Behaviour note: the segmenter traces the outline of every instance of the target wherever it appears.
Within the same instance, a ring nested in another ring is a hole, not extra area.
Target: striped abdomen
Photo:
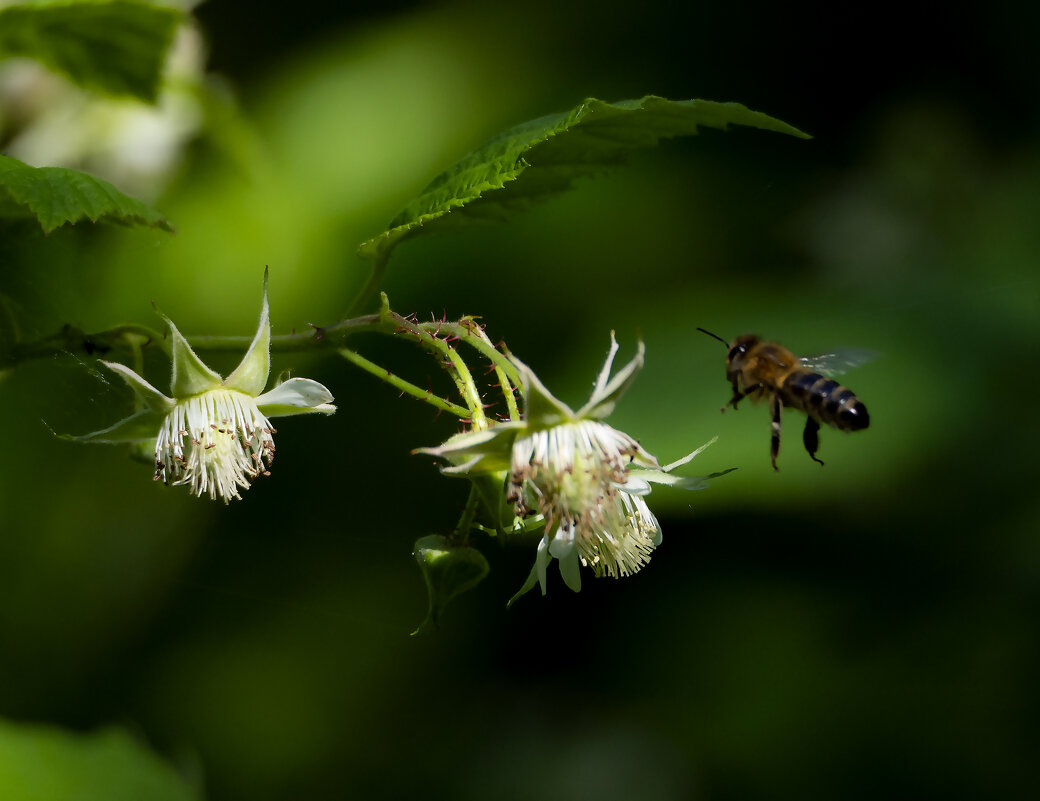
[[[853,431],[867,428],[869,424],[869,416],[865,405],[855,396],[853,392],[832,379],[806,369],[799,369],[789,374],[783,384],[783,395],[786,405],[794,406],[820,421],[844,431]]]

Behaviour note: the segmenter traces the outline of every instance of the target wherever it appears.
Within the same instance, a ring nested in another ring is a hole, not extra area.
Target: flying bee
[[[808,414],[803,436],[804,445],[812,460],[823,465],[816,455],[819,445],[818,433],[822,422],[843,431],[856,431],[869,427],[869,417],[866,407],[853,392],[822,373],[837,374],[867,361],[873,355],[865,351],[850,351],[803,358],[795,357],[791,351],[776,343],[763,340],[756,335],[742,335],[730,343],[700,327],[696,329],[720,341],[729,348],[727,359],[727,378],[733,387],[733,396],[726,405],[736,409],[740,400],[749,396],[754,403],[769,398],[771,414],[771,460],[774,471],[778,471],[776,460],[779,452],[781,428],[781,410],[783,406],[796,408]]]

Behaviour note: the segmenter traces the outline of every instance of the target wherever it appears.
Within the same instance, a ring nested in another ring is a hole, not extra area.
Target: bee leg
[[[742,393],[735,380],[733,383],[733,396],[729,402],[720,411],[725,412],[727,406],[731,406],[736,410],[738,402],[761,388],[762,384],[758,383],[746,388]]]
[[[816,452],[819,446],[818,433],[820,429],[820,425],[813,417],[809,416],[803,434],[803,441],[806,449],[812,460],[822,465],[825,463],[816,457]]]
[[[776,461],[779,451],[780,446],[782,401],[779,394],[774,394],[770,401],[772,417],[771,426],[771,461],[774,471],[778,472]]]
[[[736,379],[732,380],[733,397],[722,407],[721,412],[724,413],[727,407],[732,405],[735,410],[737,407],[737,403],[744,397],[740,390]]]

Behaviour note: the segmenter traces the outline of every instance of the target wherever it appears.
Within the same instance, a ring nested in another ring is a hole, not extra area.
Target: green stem
[[[415,397],[426,400],[438,408],[469,420],[476,430],[486,429],[489,424],[478,388],[466,363],[458,352],[441,334],[468,344],[492,363],[505,398],[510,419],[520,419],[512,388],[519,383],[519,372],[507,357],[497,349],[474,318],[466,317],[457,322],[418,323],[391,311],[385,296],[380,313],[359,316],[307,331],[271,337],[272,351],[295,352],[330,346],[341,348],[344,356],[360,367]],[[405,334],[415,338],[422,347],[442,357],[468,412],[458,405],[423,390],[378,366],[342,345],[348,337],[358,333]],[[0,369],[12,367],[23,361],[50,357],[64,353],[80,353],[90,356],[105,356],[110,351],[129,347],[134,357],[139,358],[141,348],[153,344],[170,354],[169,340],[154,329],[143,325],[129,324],[90,334],[71,326],[65,326],[60,332],[33,342],[17,342],[0,355]],[[188,338],[196,352],[240,352],[249,347],[253,337],[201,335]],[[372,274],[385,272],[386,257],[379,257]]]
[[[496,366],[505,371],[514,384],[518,384],[520,379],[519,372],[513,363],[491,342],[483,328],[471,317],[464,317],[458,322],[435,322],[419,324],[427,330],[432,330],[438,333],[446,333],[466,343],[475,349]]]
[[[465,545],[469,540],[468,534],[474,524],[475,517],[479,507],[480,498],[479,493],[475,485],[471,484],[468,498],[462,514],[450,538],[453,545]]]
[[[348,317],[359,313],[382,286],[392,247],[387,247],[377,252],[368,280],[349,308],[347,313]]]
[[[338,352],[349,361],[377,378],[397,388],[403,392],[462,419],[469,419],[470,415],[469,410],[436,395],[430,390],[424,390],[364,357],[350,348],[341,347]]]
[[[132,348],[154,343],[169,354],[169,345],[160,333],[146,326],[129,324],[90,334],[68,324],[59,332],[34,341],[14,343],[11,347],[0,354],[0,368],[8,368],[28,360],[50,358],[56,355],[72,353],[101,357],[118,348]]]
[[[520,420],[520,414],[516,402],[514,391],[514,385],[519,385],[519,372],[514,363],[495,347],[488,337],[483,327],[478,324],[474,318],[463,318],[457,326],[463,328],[463,333],[459,335],[460,340],[468,343],[491,361],[506,403],[509,419],[515,421]]]
[[[426,325],[417,323],[385,308],[381,315],[385,319],[393,321],[401,332],[407,333],[415,337],[423,347],[443,356],[461,397],[470,409],[470,421],[474,429],[480,430],[488,428],[488,421],[484,413],[483,402],[472,376],[466,364],[457,351],[433,332],[427,330]]]
[[[352,335],[362,333],[394,333],[395,328],[376,313],[343,320],[327,326],[318,327],[314,326],[311,330],[284,335],[271,336],[271,351],[282,352],[299,352],[324,347],[339,347],[343,341]],[[241,352],[248,348],[252,341],[252,336],[202,336],[189,336],[190,345],[197,351],[218,352]]]

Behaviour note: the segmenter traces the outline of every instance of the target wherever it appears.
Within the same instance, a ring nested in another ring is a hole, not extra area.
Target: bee
[[[836,374],[865,362],[874,355],[864,351],[852,351],[800,358],[779,344],[763,340],[756,335],[742,335],[730,343],[700,327],[696,329],[720,341],[729,348],[727,359],[727,378],[733,387],[733,396],[722,410],[729,406],[736,408],[740,400],[750,396],[753,403],[769,398],[771,414],[771,461],[774,471],[779,471],[776,462],[780,447],[781,411],[784,406],[795,408],[808,414],[803,436],[804,446],[813,461],[824,464],[816,455],[819,445],[819,431],[821,422],[846,432],[861,430],[869,427],[869,417],[866,407],[853,392],[823,373]]]

